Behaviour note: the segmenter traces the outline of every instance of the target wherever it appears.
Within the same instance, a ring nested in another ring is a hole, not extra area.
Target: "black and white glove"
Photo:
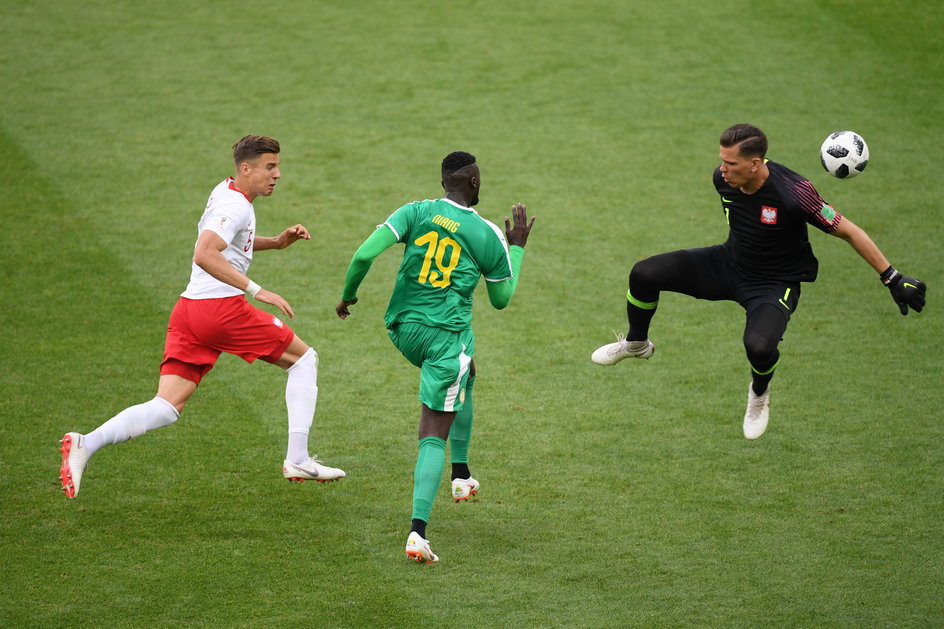
[[[901,274],[893,266],[889,266],[880,276],[883,283],[889,288],[892,298],[898,305],[902,315],[907,315],[909,307],[920,313],[925,304],[926,284],[921,281]]]

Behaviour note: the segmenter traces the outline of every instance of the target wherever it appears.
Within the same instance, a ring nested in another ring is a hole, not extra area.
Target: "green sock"
[[[450,454],[452,464],[467,464],[469,460],[468,454],[473,422],[473,402],[472,393],[475,377],[470,377],[465,388],[465,398],[462,409],[457,412],[449,432]]]
[[[441,481],[445,462],[445,440],[438,437],[430,436],[419,439],[419,447],[414,476],[413,509],[412,518],[429,522],[432,506]]]

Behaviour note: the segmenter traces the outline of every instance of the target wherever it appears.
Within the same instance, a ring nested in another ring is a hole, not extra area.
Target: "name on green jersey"
[[[460,226],[460,223],[437,214],[432,220],[433,223],[441,226],[451,232],[456,232]]]

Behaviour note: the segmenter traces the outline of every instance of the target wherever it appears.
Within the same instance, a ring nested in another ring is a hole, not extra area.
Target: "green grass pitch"
[[[936,1],[801,0],[633,3],[616,0],[440,3],[418,2],[22,2],[0,0],[0,215],[5,236],[0,252],[0,625],[23,627],[936,627],[944,624],[944,495],[941,358],[944,347],[944,273],[941,266],[944,122],[944,6]],[[495,312],[480,293],[475,312],[479,372],[471,466],[483,485],[478,502],[453,505],[444,484],[428,531],[440,564],[418,567],[404,558],[416,444],[418,374],[389,343],[381,323],[399,254],[378,259],[347,322],[333,315],[350,255],[375,226],[402,203],[439,195],[438,161],[452,149],[477,154],[484,175],[480,213],[499,224],[515,201],[537,216],[517,294],[508,310]],[[322,357],[313,451],[349,473],[341,483],[291,486],[278,473],[285,447],[284,374],[224,356],[175,425],[97,454],[86,472],[78,499],[68,502],[59,490],[57,441],[66,430],[89,431],[121,409],[153,396],[168,313],[187,280],[197,220],[210,189],[231,171],[229,146],[247,132],[272,135],[282,142],[283,180],[274,196],[255,203],[261,234],[300,222],[312,229],[312,241],[256,257],[251,277],[287,298],[298,315],[292,326]],[[658,351],[652,360],[602,368],[589,363],[590,352],[624,327],[626,276],[634,261],[655,253],[723,241],[725,219],[710,182],[720,131],[737,121],[758,124],[771,138],[770,157],[810,177],[826,199],[870,233],[894,265],[930,284],[927,311],[902,317],[873,272],[843,241],[810,230],[821,279],[808,285],[781,347],[783,359],[773,384],[771,428],[755,443],[739,433],[749,373],[740,340],[743,316],[738,306],[665,294],[651,332]],[[818,147],[828,132],[852,128],[868,140],[873,162],[853,182],[829,178],[818,165]]]

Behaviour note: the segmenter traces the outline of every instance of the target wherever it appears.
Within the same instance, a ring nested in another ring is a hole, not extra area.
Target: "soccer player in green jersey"
[[[374,259],[397,242],[405,244],[403,257],[384,320],[392,342],[409,361],[421,369],[419,397],[421,403],[418,456],[414,474],[413,513],[405,552],[410,559],[425,563],[439,561],[426,538],[426,528],[445,465],[445,445],[448,437],[452,467],[452,494],[455,501],[467,499],[480,488],[468,469],[468,448],[472,426],[472,391],[476,373],[474,362],[474,336],[471,326],[473,293],[481,276],[485,277],[490,303],[499,310],[507,306],[515,291],[526,244],[534,219],[529,222],[524,204],[512,206],[514,226],[505,218],[505,233],[472,209],[478,202],[481,177],[474,155],[464,152],[452,152],[442,160],[442,182],[445,198],[411,203],[399,208],[365,240],[353,256],[336,313],[344,320],[350,313],[349,307],[358,302],[356,294]]]

